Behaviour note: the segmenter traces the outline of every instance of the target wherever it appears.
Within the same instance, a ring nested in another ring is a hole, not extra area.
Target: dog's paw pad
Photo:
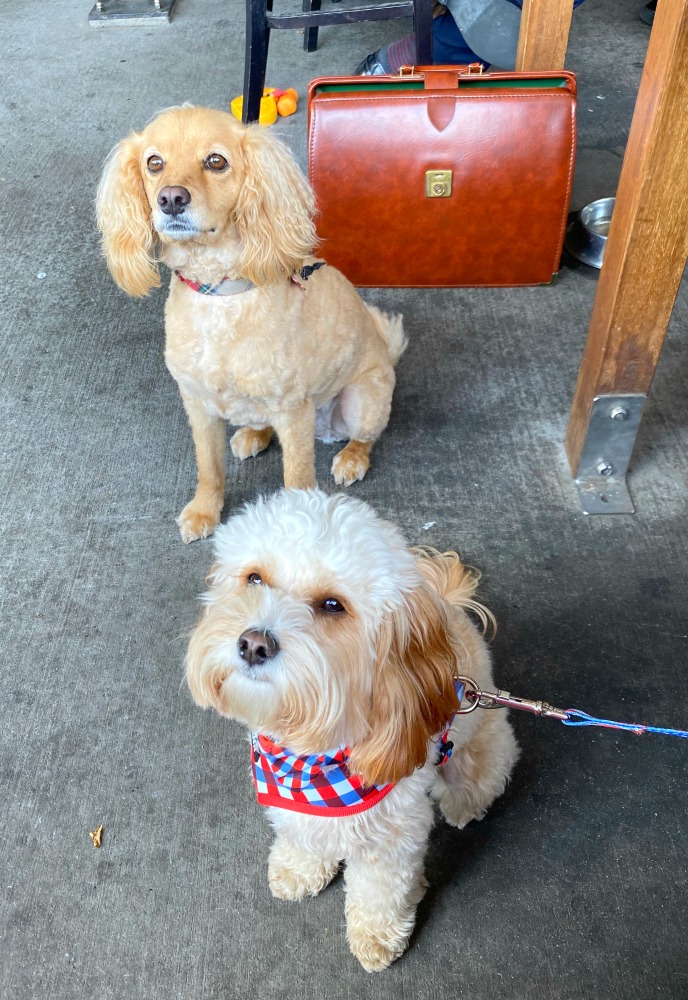
[[[256,456],[267,448],[270,442],[272,435],[272,428],[267,428],[259,431],[249,427],[243,427],[235,432],[230,441],[231,450],[234,457],[242,461],[248,458]]]
[[[197,510],[192,502],[186,506],[177,519],[181,537],[185,544],[208,537],[213,533],[219,522],[219,516],[204,510]]]
[[[347,487],[364,478],[370,466],[370,460],[367,451],[358,448],[349,450],[349,445],[334,457],[331,471],[337,485],[342,485]]]

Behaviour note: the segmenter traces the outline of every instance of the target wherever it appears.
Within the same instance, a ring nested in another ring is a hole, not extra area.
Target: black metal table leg
[[[259,121],[260,102],[265,84],[269,39],[269,29],[267,23],[267,12],[272,6],[271,0],[247,0],[246,16],[245,66],[243,96],[242,121],[247,124]]]
[[[318,30],[318,26],[304,29],[304,51],[311,52],[317,50]],[[302,5],[303,12],[319,11],[321,8],[321,0],[303,0]]]
[[[433,4],[432,0],[414,0],[414,30],[416,42],[416,64],[421,65],[431,65],[433,60],[432,49],[432,34]]]

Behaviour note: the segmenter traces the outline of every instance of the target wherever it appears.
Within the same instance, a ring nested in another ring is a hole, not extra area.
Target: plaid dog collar
[[[184,277],[178,269],[174,271],[180,280],[195,291],[205,295],[220,295],[224,296],[242,293],[256,287],[249,279],[238,279],[234,280],[224,277],[217,285],[211,285],[207,283],[202,284]],[[290,280],[300,288],[305,289],[301,281],[307,281],[312,273],[325,265],[326,261],[318,261],[313,264],[304,266],[299,273],[300,282],[294,274]]]
[[[174,270],[179,279],[195,291],[205,295],[235,295],[250,290],[256,286],[248,279],[243,279],[231,280],[225,276],[217,285],[203,284],[191,280],[183,276],[179,270]]]
[[[349,749],[344,747],[316,755],[300,756],[277,744],[263,734],[251,733],[253,775],[257,799],[260,805],[282,808],[306,814],[333,817],[350,816],[367,810],[375,805],[391,791],[393,784],[366,787],[358,776],[350,774],[348,769]]]

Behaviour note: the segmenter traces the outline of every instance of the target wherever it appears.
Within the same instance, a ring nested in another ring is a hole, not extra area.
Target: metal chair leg
[[[312,52],[317,49],[318,33],[317,26],[304,29],[304,51],[308,52]],[[302,5],[303,12],[319,11],[321,8],[321,0],[303,0]]]
[[[433,7],[432,0],[414,0],[414,11],[413,18],[416,47],[416,64],[421,65],[431,65],[433,60],[432,41],[432,31]]]
[[[302,0],[302,14],[283,17],[267,17],[272,12],[273,0],[246,0],[246,42],[242,121],[247,124],[259,120],[260,102],[265,84],[269,39],[271,27],[294,27],[304,28],[304,49],[312,52],[317,46],[318,23],[338,24],[409,16],[412,8],[416,43],[416,61],[419,65],[432,64],[432,0],[414,0],[404,3],[389,4],[390,12],[384,6],[355,9],[332,16],[321,11],[321,0]],[[307,16],[312,13],[313,19]]]
[[[260,110],[260,101],[262,97],[265,81],[270,31],[267,25],[266,12],[272,8],[272,0],[248,0],[246,11],[245,69],[244,78],[242,120],[245,125],[258,121]]]

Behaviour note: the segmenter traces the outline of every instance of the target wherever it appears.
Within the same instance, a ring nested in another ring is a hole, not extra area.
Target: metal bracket
[[[584,445],[575,482],[583,512],[587,514],[601,514],[634,513],[634,508],[625,479],[647,395],[638,393],[601,395],[594,398]]]
[[[138,25],[149,27],[158,24],[169,24],[176,0],[97,0],[88,16],[89,24],[94,27],[100,27],[108,25],[123,26],[134,26]]]

